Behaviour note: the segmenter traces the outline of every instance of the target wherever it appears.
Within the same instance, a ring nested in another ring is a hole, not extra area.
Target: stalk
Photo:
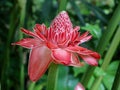
[[[56,90],[56,87],[58,75],[58,65],[53,63],[52,63],[49,70],[48,79],[47,86],[47,90]]]
[[[50,66],[49,72],[48,73],[47,86],[47,90],[56,90],[57,85],[56,87],[57,84],[57,81],[59,69],[58,67],[60,67],[56,64],[52,63]],[[59,12],[66,9],[66,6],[67,0],[60,0],[59,3],[59,7],[58,12]]]
[[[119,39],[120,31],[120,25],[118,29],[116,32],[111,44],[109,49],[104,59],[104,61],[101,67],[101,69],[105,71],[109,64],[112,59],[113,56],[120,42],[120,37]],[[98,90],[98,88],[102,80],[103,76],[99,76],[101,77],[97,77],[97,78],[94,82],[91,88],[91,90]]]
[[[10,28],[8,34],[6,45],[5,48],[6,46],[5,50],[4,55],[3,54],[4,58],[2,66],[1,76],[1,80],[2,84],[1,82],[1,88],[4,88],[5,90],[9,90],[9,81],[8,74],[9,68],[10,64],[9,66],[10,62],[10,46],[12,38],[13,35],[15,31],[15,30],[16,25],[15,27],[16,20],[17,15],[16,17],[16,15],[18,8],[16,4],[15,6],[12,12],[11,11],[10,22]]]
[[[107,45],[108,45],[111,38],[114,33],[116,28],[119,23],[120,19],[120,11],[119,13],[120,7],[120,3],[119,3],[115,11],[108,24],[107,30],[105,30],[102,36],[98,45],[97,50],[101,55],[101,57],[104,51],[105,51]],[[88,84],[90,79],[92,76],[95,69],[95,67],[93,67],[89,66],[87,71],[86,72],[83,76],[82,78],[82,82],[85,87],[87,87]]]
[[[24,90],[24,69],[23,56],[23,50],[20,46],[19,49],[19,54],[21,63],[19,64],[21,64],[20,67],[21,65],[20,70],[20,84],[21,90]],[[18,2],[20,9],[20,26],[19,27],[23,26],[24,24],[25,16],[26,4],[26,0],[18,0]],[[19,29],[19,39],[22,39],[23,37],[23,35],[21,31]]]

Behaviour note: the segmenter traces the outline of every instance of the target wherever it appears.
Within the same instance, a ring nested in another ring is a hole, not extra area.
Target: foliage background
[[[56,15],[58,12],[59,7],[61,0],[0,0],[0,78],[1,76],[0,85],[2,90],[46,90],[46,85],[48,73],[48,70],[45,74],[38,82],[31,82],[28,77],[27,72],[28,61],[29,55],[29,50],[24,49],[18,46],[11,46],[11,43],[19,40],[23,37],[27,37],[20,32],[20,28],[23,27],[27,29],[32,30],[32,29],[36,23],[45,23],[48,27],[52,20]],[[115,29],[112,35],[103,51],[100,52],[97,48],[99,45],[103,46],[101,45],[107,41],[104,41],[100,44],[100,40],[107,29],[108,31],[108,25],[111,23],[111,25],[115,23],[113,22],[109,22],[114,12],[120,1],[118,0],[67,0],[66,9],[74,26],[78,25],[82,27],[81,28],[80,32],[85,32],[86,30],[90,31],[90,32],[93,36],[92,40],[86,43],[82,44],[82,46],[86,47],[92,50],[95,50],[101,53],[102,52],[101,57],[102,57],[97,68],[95,68],[94,72],[90,79],[87,85],[85,85],[86,89],[88,90],[92,90],[91,87],[95,85],[93,85],[95,77],[103,75],[104,76],[100,83],[99,89],[97,90],[111,90],[115,83],[120,81],[119,77],[118,80],[114,82],[115,75],[118,77],[116,73],[120,71],[118,67],[120,60],[120,49],[119,44],[114,48],[116,48],[114,53],[112,54],[114,55],[111,59],[109,64],[105,66],[106,70],[104,71],[99,67],[101,67],[107,52],[108,51],[110,47],[116,32],[117,32],[117,28],[119,25],[117,24]],[[87,64],[83,67],[79,68],[62,66],[61,64],[59,67],[59,73],[57,83],[57,90],[69,90],[73,90],[75,86],[78,82],[82,82],[84,86],[84,75],[89,69],[89,73],[94,71],[90,71],[89,67]],[[116,17],[113,19],[119,19],[119,24],[120,22],[120,17]],[[117,37],[118,43],[120,37]],[[114,88],[113,90],[118,90]],[[107,38],[107,36],[103,38]]]

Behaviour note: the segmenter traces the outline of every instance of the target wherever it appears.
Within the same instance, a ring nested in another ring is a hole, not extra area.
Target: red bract
[[[36,24],[34,28],[34,32],[32,32],[28,30],[22,28],[21,30],[26,34],[33,37],[34,38],[26,38],[19,41],[20,42],[13,43],[13,45],[18,45],[31,49],[30,54],[29,60],[28,73],[32,81],[36,81],[44,74],[48,67],[51,62],[53,62],[57,64],[62,64],[68,66],[83,66],[83,63],[80,62],[78,56],[78,55],[89,64],[92,65],[98,65],[97,60],[100,59],[100,55],[97,53],[89,50],[78,45],[91,39],[91,35],[87,35],[90,33],[86,32],[80,36],[80,33],[77,31],[81,28],[78,26],[77,25],[74,29],[68,15],[65,11],[62,11],[52,22],[49,28],[48,28],[43,24]]]
[[[85,90],[85,89],[81,83],[78,83],[75,87],[75,89],[73,90]]]

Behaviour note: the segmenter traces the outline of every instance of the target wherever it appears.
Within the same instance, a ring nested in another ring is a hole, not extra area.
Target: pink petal
[[[80,38],[84,38],[84,37],[88,36],[89,32],[88,31],[86,32],[81,35],[80,34]]]
[[[72,46],[68,47],[65,49],[71,52],[77,53],[83,55],[91,55],[96,58],[99,59],[100,59],[100,55],[96,52],[89,50],[86,48],[79,46]]]
[[[21,28],[21,31],[26,34],[33,37],[37,37],[38,39],[38,36],[34,33],[30,31],[23,28]]]
[[[77,31],[81,29],[79,28],[81,27],[77,26],[75,28],[74,26],[74,31]]]
[[[88,31],[86,32],[79,36],[81,37],[78,38],[79,44],[80,44],[87,41],[91,39],[92,37],[90,34],[88,37],[89,32]]]
[[[34,48],[31,50],[29,64],[28,68],[28,72],[29,76],[32,81],[36,81],[40,78],[42,78],[40,77],[44,74],[48,67],[51,61],[50,51],[47,47],[43,46],[41,47]]]
[[[63,11],[57,15],[51,24],[50,27],[51,28],[54,30],[56,31],[54,32],[64,32],[65,30],[69,32],[70,31],[74,28],[73,27],[68,15],[67,12]]]
[[[78,53],[82,59],[86,61],[88,64],[93,65],[97,65],[98,62],[96,61],[100,59],[100,55],[96,52],[94,52],[85,48],[79,46],[75,46],[73,47],[67,47],[66,50],[74,53]]]
[[[40,25],[42,24],[36,24],[34,28],[34,30],[38,35],[40,33],[44,35],[47,29],[45,25],[44,24]]]
[[[52,56],[55,61],[55,63],[67,65],[70,63],[71,57],[71,53],[59,48],[60,49],[53,49],[52,52]]]
[[[12,43],[12,45],[19,45],[26,48],[31,48],[41,46],[43,44],[40,40],[33,38],[27,38],[23,39],[15,43]]]
[[[80,55],[83,60],[85,60],[85,62],[91,65],[96,66],[98,65],[97,59],[91,56],[87,55]]]
[[[70,66],[72,66],[79,67],[84,65],[84,63],[80,62],[80,61],[77,54],[73,53],[70,54],[72,54],[71,57],[71,61],[69,65]]]
[[[87,55],[92,53],[94,52],[92,52],[86,48],[84,48],[80,46],[69,46],[71,47],[67,47],[66,50],[68,50],[68,51],[80,54]]]
[[[47,29],[45,25],[44,24],[40,25],[41,24],[36,24],[34,28],[35,33],[43,40],[46,41],[45,34],[46,36]]]
[[[80,40],[79,44],[83,43],[90,40],[92,37],[92,35],[88,35],[90,36],[84,37],[84,38]]]
[[[81,83],[78,83],[75,88],[74,90],[85,90],[85,89]]]

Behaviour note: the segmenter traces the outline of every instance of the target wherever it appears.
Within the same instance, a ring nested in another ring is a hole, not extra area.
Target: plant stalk
[[[120,19],[120,11],[119,13],[120,7],[120,1],[115,11],[108,24],[107,30],[105,30],[102,36],[98,45],[97,50],[101,55],[102,57],[102,55],[105,50],[107,45],[108,45],[111,38],[114,33],[116,28],[119,23]],[[88,84],[90,79],[92,76],[95,69],[95,67],[93,67],[89,66],[88,69],[84,75],[83,75],[82,79],[82,83],[86,88]]]
[[[52,63],[50,66],[49,73],[48,72],[47,86],[47,90],[56,90],[57,86],[57,81],[59,69],[58,67],[60,67],[56,64]],[[67,10],[66,9],[67,0],[59,0],[59,6],[58,13],[63,10]]]
[[[21,90],[24,90],[24,64],[23,60],[24,62],[23,57],[23,51],[22,47],[19,47],[19,54],[21,63],[20,68],[21,66],[20,71],[20,82]],[[26,0],[18,0],[18,4],[20,9],[20,24],[19,28],[24,25],[25,16],[26,8]],[[22,39],[23,37],[23,35],[21,31],[19,29],[19,39]]]
[[[5,48],[6,46],[5,50],[4,55],[3,54],[4,58],[2,66],[1,76],[1,80],[2,84],[1,82],[1,88],[4,88],[5,90],[9,90],[9,76],[8,78],[9,71],[8,73],[10,66],[9,68],[10,64],[9,66],[10,62],[10,46],[13,35],[15,31],[15,26],[16,28],[15,24],[17,20],[16,19],[17,16],[16,15],[18,9],[17,5],[15,5],[10,17],[10,28],[8,34],[6,45]]]
[[[58,65],[53,63],[52,63],[50,67],[47,81],[48,81],[47,84],[47,90],[56,90],[56,87],[58,75]]]
[[[116,32],[111,44],[109,49],[106,55],[105,56],[104,61],[101,67],[103,71],[104,70],[105,71],[109,64],[112,59],[113,56],[120,42],[120,37],[119,39],[120,33],[120,25]],[[97,78],[94,82],[91,88],[91,90],[98,90],[98,88],[102,80],[103,76],[99,76],[101,77],[97,77]]]

